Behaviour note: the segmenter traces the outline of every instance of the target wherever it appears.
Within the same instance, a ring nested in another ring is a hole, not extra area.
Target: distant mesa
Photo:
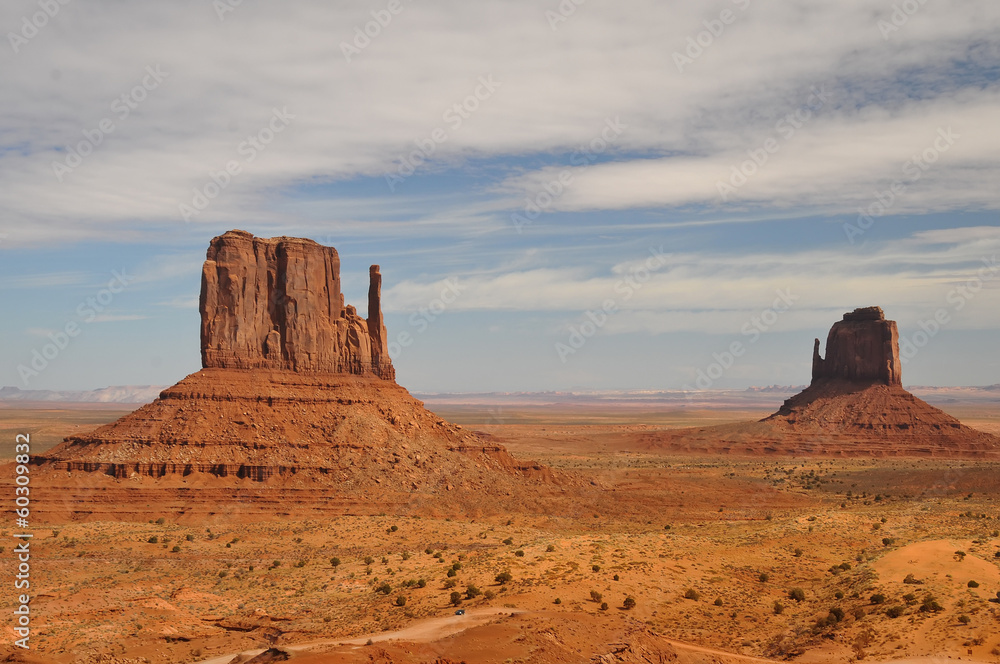
[[[235,229],[211,240],[203,270],[200,302],[203,369],[160,392],[159,398],[115,422],[84,435],[73,435],[36,461],[52,470],[105,475],[121,480],[205,478],[231,482],[310,482],[330,490],[344,509],[377,511],[453,489],[497,510],[497,502],[487,497],[524,495],[526,483],[553,484],[558,477],[548,468],[515,460],[503,447],[438,417],[396,383],[381,308],[381,276],[378,265],[370,266],[367,319],[343,301],[338,251],[306,239],[284,237],[263,239]]]
[[[965,426],[955,418],[923,401],[902,388],[898,330],[895,321],[887,320],[880,307],[865,307],[847,313],[833,325],[827,337],[825,358],[820,355],[820,340],[814,342],[811,383],[805,390],[786,400],[778,411],[762,421],[646,434],[645,443],[652,448],[669,448],[681,451],[727,452],[737,454],[808,454],[834,456],[907,456],[980,457],[1000,455],[1000,438]]]

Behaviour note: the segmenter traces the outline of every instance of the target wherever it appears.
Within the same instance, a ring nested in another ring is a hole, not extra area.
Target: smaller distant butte
[[[843,319],[832,326],[827,337],[825,358],[820,356],[820,339],[814,343],[811,385],[786,401],[777,412],[761,421],[645,434],[643,443],[649,448],[741,454],[757,454],[845,456],[870,456],[991,457],[1000,456],[1000,438],[968,427],[946,413],[917,398],[902,387],[898,329],[895,321],[887,320],[880,307],[864,307],[844,314]]]

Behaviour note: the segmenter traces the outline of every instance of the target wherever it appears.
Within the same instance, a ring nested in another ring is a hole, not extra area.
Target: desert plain
[[[421,395],[430,411],[505,448],[513,455],[590,481],[586,487],[550,486],[544,503],[452,501],[446,490],[437,501],[379,506],[377,501],[322,501],[325,488],[306,479],[130,478],[83,476],[72,504],[60,492],[35,485],[32,560],[32,649],[25,654],[5,644],[7,661],[42,662],[335,662],[701,662],[1000,661],[1000,461],[926,457],[842,458],[833,453],[796,456],[696,454],[647,445],[649,432],[764,418],[788,395],[779,391],[719,394],[678,403],[611,396],[594,399],[553,395]],[[13,432],[31,434],[36,454],[65,437],[121,417],[123,408],[11,403],[0,410],[7,459],[13,456]],[[981,431],[1000,433],[996,397],[981,391],[913,390]],[[3,611],[15,608],[6,594]]]

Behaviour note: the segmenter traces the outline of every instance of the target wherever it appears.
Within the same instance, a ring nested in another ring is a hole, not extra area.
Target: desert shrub
[[[597,603],[602,602],[603,598],[602,594],[595,590],[591,590],[590,593],[591,600]]]
[[[307,563],[306,562],[305,560],[300,560],[296,562],[295,567],[297,568],[301,568],[305,567]]]
[[[901,616],[905,613],[905,607],[898,605],[894,605],[886,609],[885,614],[890,618],[897,618]]]
[[[778,601],[775,601],[773,605],[773,612],[775,615],[782,614],[784,610],[784,605]]]
[[[553,603],[557,605],[561,604],[562,603],[560,598],[555,598]]]
[[[396,606],[401,607],[405,606],[407,600],[405,596],[403,595],[398,595],[396,598],[395,602]]]
[[[525,553],[524,551],[519,549],[520,550],[516,550],[514,554],[517,557],[524,557]]]
[[[793,553],[795,557],[801,557],[804,553],[802,549],[800,548],[796,548]]]
[[[454,568],[449,568],[447,572],[447,576],[450,577],[454,577],[458,574],[457,573]]]
[[[332,567],[338,567],[341,563],[341,561],[339,557],[333,557],[330,559],[330,563]]]
[[[923,582],[922,580],[918,580],[912,573],[908,573],[903,580],[903,584],[922,584]]]
[[[555,551],[555,547],[553,544],[549,544],[546,548],[546,552],[553,552]]]
[[[181,549],[179,545],[175,545],[172,549],[172,552],[176,553],[181,551]]]
[[[450,595],[450,603],[455,606],[461,605],[462,601],[462,597],[460,592],[456,591],[452,591]]]
[[[690,588],[685,591],[684,596],[685,599],[695,600],[696,602],[700,598],[700,594],[693,588]]]
[[[959,562],[963,561],[967,554],[963,551],[959,550],[955,551],[954,555]]]
[[[471,600],[480,595],[481,591],[475,585],[469,584],[466,589],[466,597]]]
[[[401,559],[404,561],[408,560],[411,556],[409,552],[404,551],[401,555]]]
[[[758,577],[758,578],[761,583],[765,583],[769,581],[769,574],[765,573],[760,573]]]
[[[620,579],[619,575],[617,574],[616,573],[613,577],[614,582],[615,581],[619,581]]]
[[[978,588],[980,584],[976,581],[975,580],[971,580],[967,582],[967,587],[972,588]]]
[[[881,593],[876,593],[871,596],[870,599],[871,604],[875,605],[879,605],[885,603],[886,599],[885,595]]]
[[[455,588],[457,585],[457,580],[453,579],[447,579],[444,583],[444,588],[447,589]]]
[[[165,523],[165,519],[164,517],[160,517],[154,522],[158,525],[162,525]]]
[[[602,602],[600,606],[600,610],[604,611],[608,610],[609,606],[607,603],[608,602]]]
[[[496,575],[495,580],[497,584],[503,585],[507,584],[513,580],[512,574],[508,571],[504,571]]]
[[[155,544],[159,542],[159,538],[155,535],[150,537],[146,542],[151,543]]]
[[[969,616],[965,614],[962,614],[957,618],[960,623],[964,625],[968,625],[971,620]]]
[[[425,550],[425,554],[430,555],[434,552],[433,551],[430,547],[427,547]]]
[[[670,530],[672,526],[670,525],[672,524],[666,524],[664,527],[665,530]]]
[[[844,594],[842,591],[838,591],[834,593],[834,597],[839,600],[840,600],[844,598]]]
[[[228,571],[226,570],[221,570],[217,575],[221,578],[226,578],[228,575]]]
[[[382,594],[386,595],[390,594],[392,590],[392,586],[387,582],[383,582],[377,587],[376,592],[382,593]]]
[[[419,578],[416,583],[417,587],[421,588],[425,588],[427,584],[427,580],[423,578]]]
[[[592,565],[592,571],[594,572],[598,572],[601,570],[601,566],[596,564]]]
[[[714,602],[714,605],[719,607],[723,606],[724,603],[722,598],[720,597],[721,598],[716,598]]]
[[[508,545],[513,545],[513,539],[510,537],[507,538],[503,540],[503,544]]]
[[[491,590],[486,590],[483,594],[484,599],[488,601],[494,599],[495,597],[495,593]]]
[[[798,602],[804,601],[805,597],[804,589],[799,588],[792,588],[788,593],[789,598],[794,600]]]
[[[887,537],[881,539],[884,546],[888,547],[895,543],[895,538]]]
[[[834,607],[830,609],[828,618],[830,617],[834,618],[834,623],[840,622],[844,619],[845,613],[842,608],[838,607]]]
[[[364,564],[369,565],[373,564],[374,560],[375,559],[371,556],[366,556],[364,559]]]
[[[908,593],[903,596],[903,600],[905,601],[907,605],[913,605],[916,601],[916,595],[913,593]]]
[[[186,537],[186,541],[194,541],[194,535],[192,534],[187,534]]]
[[[932,595],[928,595],[923,601],[919,610],[924,613],[931,612],[939,612],[944,610],[944,607],[939,603],[936,600]]]
[[[626,610],[630,610],[634,608],[637,603],[635,599],[631,596],[627,596],[623,602],[623,606]]]
[[[397,525],[392,525],[389,530],[392,532],[397,532],[399,528],[398,527]]]

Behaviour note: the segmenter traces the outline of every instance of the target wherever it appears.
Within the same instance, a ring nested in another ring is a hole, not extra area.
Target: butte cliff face
[[[901,385],[901,367],[898,342],[899,335],[895,321],[886,320],[880,307],[857,308],[852,312],[844,314],[843,320],[834,324],[828,334],[826,344],[826,359],[822,358],[819,353],[820,339],[815,340],[813,356],[812,383],[834,380],[842,380],[856,382],[876,382],[888,385]]]
[[[779,410],[761,421],[648,435],[649,447],[711,452],[797,454],[840,456],[897,456],[990,457],[1000,455],[1000,438],[963,426],[957,419],[912,395],[901,386],[901,366],[896,322],[886,319],[879,306],[855,309],[833,325],[827,337],[826,357],[820,357],[819,339],[814,342],[811,385],[785,402]]]
[[[380,294],[381,276],[377,265],[371,266],[367,320],[360,317],[353,306],[345,306],[341,286],[339,256],[335,248],[320,245],[311,240],[286,237],[263,239],[242,231],[231,231],[212,239],[203,268],[200,303],[202,363],[204,368],[253,369],[278,369],[330,373],[371,374],[391,381],[395,375],[387,350],[385,327],[382,321]]]
[[[466,510],[497,510],[502,501],[532,494],[526,487],[561,483],[550,469],[514,460],[503,447],[437,417],[395,382],[381,309],[381,276],[378,265],[371,266],[367,320],[343,302],[337,250],[298,238],[259,239],[243,231],[231,231],[212,240],[204,266],[200,304],[203,369],[160,393],[159,398],[117,421],[84,435],[73,436],[35,461],[50,471],[94,474],[166,487],[189,478],[223,489],[238,481],[282,485],[307,483],[318,491],[310,500],[321,500],[323,510],[384,511],[391,506],[441,505],[440,492],[448,492],[451,504],[465,499]]]

